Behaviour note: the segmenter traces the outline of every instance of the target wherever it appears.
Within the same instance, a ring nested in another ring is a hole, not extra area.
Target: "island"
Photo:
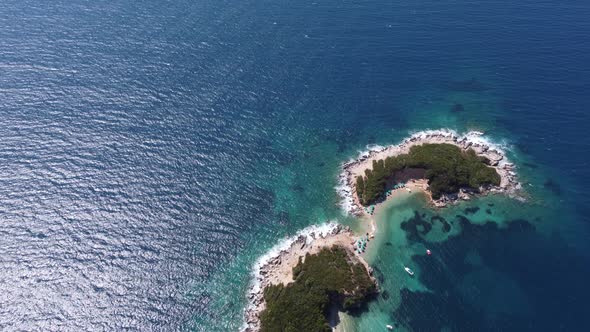
[[[284,331],[332,331],[327,316],[332,306],[335,310],[350,311],[362,307],[370,297],[376,294],[376,285],[363,264],[345,247],[335,245],[330,248],[323,248],[316,254],[311,255],[308,253],[304,258],[300,257],[298,263],[293,269],[293,275],[294,281],[286,285],[281,284],[268,286],[264,291],[264,299],[266,303],[266,308],[261,314],[261,332]]]
[[[503,193],[522,199],[517,193],[521,187],[516,176],[514,164],[510,163],[501,149],[482,140],[483,132],[470,132],[462,137],[450,131],[438,130],[414,134],[399,144],[373,149],[364,153],[357,159],[344,164],[340,179],[339,194],[341,195],[343,208],[349,213],[355,215],[370,215],[372,210],[366,208],[385,202],[392,191],[399,189],[422,191],[429,196],[431,203],[437,207],[443,207],[461,200],[467,200],[474,195],[484,195],[490,193]]]
[[[377,147],[363,153],[356,159],[343,164],[338,187],[343,209],[348,213],[360,217],[360,222],[371,226],[371,231],[363,234],[355,234],[347,227],[332,223],[309,227],[282,241],[256,262],[253,271],[253,283],[248,293],[249,304],[246,309],[243,331],[331,331],[328,316],[334,312],[355,310],[364,306],[379,290],[371,268],[363,258],[367,243],[374,237],[377,228],[373,216],[376,207],[397,196],[395,192],[406,191],[422,192],[429,198],[434,207],[441,208],[475,196],[493,193],[503,193],[519,198],[520,184],[517,179],[514,164],[510,163],[501,149],[485,142],[480,132],[471,132],[463,136],[445,130],[416,133],[398,144],[385,147]]]
[[[455,145],[444,143],[435,144],[423,143],[425,144],[412,146],[407,154],[402,154],[372,161],[372,168],[365,169],[365,175],[358,175],[356,181],[356,191],[360,202],[364,205],[371,205],[384,198],[387,190],[393,188],[397,177],[402,174],[413,174],[413,177],[420,179],[427,179],[431,196],[435,199],[439,199],[443,194],[457,194],[461,188],[476,191],[484,187],[499,186],[501,178],[494,168],[489,166],[489,160],[483,156],[478,156],[474,150],[470,148],[464,151]]]
[[[338,311],[353,311],[360,308],[377,293],[377,283],[370,268],[358,251],[354,250],[355,236],[349,228],[333,223],[327,223],[320,227],[312,226],[285,240],[258,261],[254,270],[254,283],[248,295],[250,303],[245,312],[246,320],[243,331],[331,331],[328,316]]]

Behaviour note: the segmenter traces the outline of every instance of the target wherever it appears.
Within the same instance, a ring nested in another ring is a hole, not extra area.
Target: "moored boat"
[[[409,275],[413,276],[414,274],[414,272],[408,267],[404,267],[404,269]]]

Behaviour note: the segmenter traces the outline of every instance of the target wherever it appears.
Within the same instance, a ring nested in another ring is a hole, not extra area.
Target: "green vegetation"
[[[457,193],[460,188],[469,188],[477,190],[482,185],[500,185],[500,177],[494,168],[488,166],[485,158],[477,156],[471,148],[465,152],[455,145],[449,144],[425,144],[411,147],[409,153],[373,162],[372,169],[365,170],[365,177],[359,176],[357,180],[357,192],[362,205],[370,205],[382,198],[386,190],[387,184],[399,171],[413,168],[426,170],[425,176],[428,180],[430,190],[434,199],[440,198],[441,194]]]
[[[261,314],[261,331],[283,331],[287,332],[302,331],[310,332],[321,331],[331,332],[326,316],[328,309],[333,305],[337,305],[341,310],[349,311],[361,307],[369,297],[376,293],[376,286],[365,267],[360,263],[351,262],[347,252],[342,247],[334,246],[335,247],[322,249],[317,255],[306,255],[304,262],[300,261],[293,269],[295,281],[287,285],[273,285],[265,288],[264,293],[266,308]]]

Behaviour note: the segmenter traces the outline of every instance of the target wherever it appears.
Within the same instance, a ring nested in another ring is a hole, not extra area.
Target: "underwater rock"
[[[455,103],[451,109],[452,112],[455,113],[461,113],[465,111],[465,109],[463,105],[459,103]]]

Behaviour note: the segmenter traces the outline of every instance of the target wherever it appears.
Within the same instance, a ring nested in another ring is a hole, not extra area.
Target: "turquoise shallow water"
[[[395,325],[400,331],[467,330],[495,330],[542,329],[552,322],[558,311],[546,323],[536,317],[541,312],[550,312],[557,309],[552,303],[543,303],[537,295],[538,287],[553,287],[558,296],[557,301],[577,301],[570,293],[562,294],[560,289],[576,286],[556,284],[547,277],[562,273],[545,270],[566,269],[568,265],[578,267],[580,257],[563,251],[567,246],[555,237],[556,227],[550,225],[555,215],[564,217],[564,212],[546,211],[550,207],[521,202],[498,196],[490,196],[449,208],[435,211],[427,206],[423,196],[417,193],[387,204],[390,206],[378,218],[379,232],[368,256],[382,287],[380,298],[370,304],[367,312],[353,318],[349,330],[380,330],[387,324]],[[412,278],[402,269],[407,265],[416,273]],[[573,277],[577,283],[583,282],[583,276]],[[554,328],[569,325],[560,321]],[[584,299],[580,297],[577,304],[583,307]],[[567,313],[559,319],[566,320],[572,313]],[[580,323],[576,322],[569,326],[578,329]],[[432,256],[426,255],[426,249],[431,249]]]

